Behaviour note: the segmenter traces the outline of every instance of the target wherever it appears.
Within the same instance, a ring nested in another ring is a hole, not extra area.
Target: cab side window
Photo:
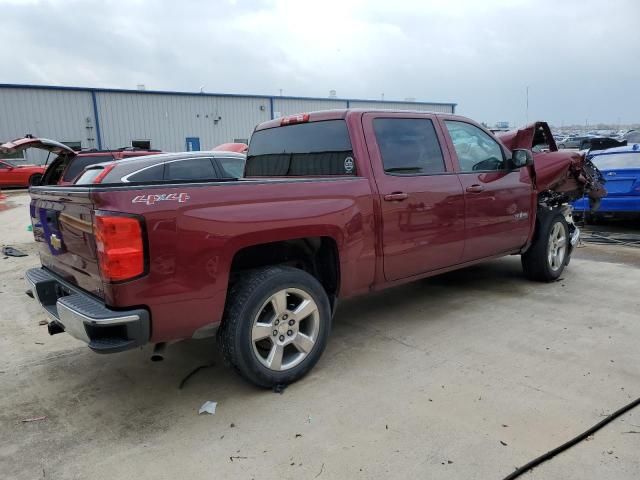
[[[382,158],[385,173],[392,175],[426,175],[442,173],[446,171],[443,155],[440,146],[432,121],[428,119],[384,118],[376,118],[373,123],[376,139]]]
[[[476,126],[463,122],[446,120],[445,123],[453,143],[457,155],[460,168],[462,172],[488,171],[503,170],[506,166],[504,155],[501,147],[498,142],[485,132]]]

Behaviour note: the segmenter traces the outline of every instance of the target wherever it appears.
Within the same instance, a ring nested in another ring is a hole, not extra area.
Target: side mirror
[[[512,152],[512,157],[511,162],[513,168],[519,168],[533,164],[533,156],[530,150],[524,149],[514,149]]]

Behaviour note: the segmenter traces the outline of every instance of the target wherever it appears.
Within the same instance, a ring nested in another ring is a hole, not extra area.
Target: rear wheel
[[[29,186],[35,186],[40,185],[42,179],[42,175],[40,174],[33,174],[29,179]]]
[[[558,280],[568,262],[570,250],[569,231],[567,223],[563,215],[556,211],[540,211],[538,217],[534,238],[531,246],[521,257],[523,269],[527,277],[533,280],[547,282]]]
[[[299,269],[288,267],[269,267],[250,272],[234,286],[229,294],[225,316],[219,332],[219,339],[225,359],[246,379],[260,387],[270,387],[292,383],[304,376],[316,363],[324,350],[330,330],[331,312],[329,301],[324,288],[314,277]]]

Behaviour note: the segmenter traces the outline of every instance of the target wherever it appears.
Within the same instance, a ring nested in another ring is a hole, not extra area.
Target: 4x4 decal
[[[162,194],[155,194],[141,195],[137,196],[132,199],[132,203],[144,203],[147,205],[152,205],[157,202],[164,201],[178,201],[179,203],[183,203],[190,199],[190,196],[186,193],[164,193]]]

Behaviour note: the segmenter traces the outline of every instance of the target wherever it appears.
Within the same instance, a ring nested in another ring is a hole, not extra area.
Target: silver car
[[[78,185],[99,184],[136,183],[211,180],[225,180],[241,178],[243,175],[246,157],[243,153],[220,151],[194,151],[192,152],[168,153],[139,157],[113,162],[105,162],[87,167],[74,183]]]

